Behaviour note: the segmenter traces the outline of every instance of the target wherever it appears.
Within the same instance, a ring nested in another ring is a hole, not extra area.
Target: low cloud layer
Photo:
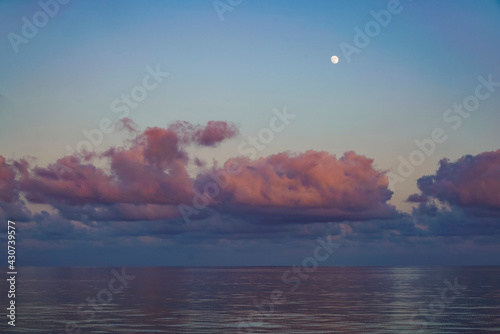
[[[132,121],[124,120],[121,128],[133,136],[123,145],[109,148],[105,152],[67,156],[45,166],[37,166],[33,159],[7,160],[0,155],[0,218],[18,220],[23,238],[40,242],[119,242],[123,246],[133,238],[149,243],[167,240],[185,245],[193,244],[263,240],[305,240],[326,235],[336,237],[340,235],[339,225],[347,232],[344,238],[350,242],[365,244],[375,242],[389,243],[396,249],[409,246],[419,247],[432,240],[466,240],[472,236],[491,238],[500,234],[499,216],[500,204],[500,151],[482,153],[475,156],[466,156],[454,162],[442,160],[436,174],[420,178],[418,186],[422,193],[413,195],[407,200],[418,204],[411,214],[400,213],[388,202],[392,196],[385,173],[376,169],[372,159],[350,151],[339,157],[327,152],[310,150],[303,153],[284,152],[255,159],[242,156],[234,157],[223,164],[209,165],[194,153],[197,147],[215,148],[218,144],[238,136],[239,132],[235,125],[227,122],[211,121],[204,125],[176,122],[164,128],[152,127],[140,132]],[[185,205],[197,212],[189,215],[188,223],[179,207]],[[196,206],[201,197],[204,205]],[[43,205],[34,210],[33,204]]]

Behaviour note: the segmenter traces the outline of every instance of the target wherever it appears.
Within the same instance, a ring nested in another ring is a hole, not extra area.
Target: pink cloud
[[[246,158],[237,158],[233,160],[240,165],[240,172],[230,178],[228,185],[224,187],[222,195],[218,197],[219,205],[231,211],[238,208],[244,211],[262,212],[283,211],[290,213],[298,210],[302,214],[309,213],[313,216],[329,217],[333,220],[374,218],[394,215],[395,210],[385,202],[391,198],[392,193],[388,188],[388,177],[382,172],[373,168],[373,160],[349,151],[343,156],[339,158],[326,152],[319,152],[311,150],[301,154],[280,153],[253,161]],[[210,181],[208,173],[198,176],[197,187],[202,188],[203,184]],[[216,173],[222,173],[219,169]]]
[[[64,217],[76,220],[156,220],[177,218],[182,214],[176,205],[193,203],[199,189],[211,180],[210,171],[201,173],[193,179],[186,170],[190,161],[202,169],[196,158],[189,158],[186,147],[191,144],[212,146],[238,134],[235,126],[224,122],[208,122],[206,126],[195,125],[185,122],[176,122],[166,128],[152,127],[136,134],[125,146],[112,148],[100,154],[95,153],[62,158],[45,167],[30,166],[26,160],[18,161],[15,165],[19,174],[19,187],[30,202],[49,204],[58,209]],[[228,178],[229,183],[218,191],[220,195],[208,201],[207,210],[200,218],[210,213],[221,215],[227,214],[245,216],[256,214],[287,222],[362,220],[397,217],[397,211],[387,203],[393,194],[388,188],[388,176],[373,167],[373,160],[349,151],[339,158],[329,153],[310,150],[301,154],[281,153],[254,160],[242,157],[234,158],[233,162],[239,163],[240,172]],[[2,173],[12,179],[12,167]],[[223,171],[214,167],[215,174]]]
[[[99,155],[95,154],[71,157],[71,164],[66,157],[44,167],[29,167],[26,161],[20,161],[17,165],[22,177],[20,184],[28,200],[37,203],[62,204],[66,205],[99,204],[115,204],[120,203],[176,205],[193,197],[192,180],[185,169],[190,159],[184,147],[192,143],[212,145],[236,134],[235,126],[222,122],[210,122],[205,126],[195,125],[185,122],[175,124],[167,128],[151,127],[136,135],[129,146],[112,148]],[[170,209],[159,216],[173,216]],[[146,216],[157,217],[159,214],[152,214],[144,209]],[[109,165],[109,168],[98,168],[96,165]],[[124,126],[131,127],[128,121]]]
[[[435,175],[422,177],[418,181],[418,186],[424,196],[436,198],[454,205],[467,208],[500,209],[500,150],[490,152],[485,152],[474,156],[470,155],[464,156],[453,163],[446,159],[441,160],[439,167]]]

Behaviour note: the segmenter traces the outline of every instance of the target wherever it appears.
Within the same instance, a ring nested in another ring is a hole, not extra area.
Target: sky
[[[238,265],[297,265],[314,251],[319,239],[340,243],[338,254],[324,265],[499,265],[500,217],[500,57],[500,1],[280,1],[245,0],[195,1],[8,1],[0,1],[0,218],[3,227],[1,243],[6,243],[7,220],[16,221],[19,265],[70,266],[139,265],[211,266]],[[340,59],[336,65],[330,59],[334,54]]]

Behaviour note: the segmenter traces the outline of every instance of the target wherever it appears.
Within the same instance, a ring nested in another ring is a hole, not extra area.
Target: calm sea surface
[[[500,267],[324,267],[310,273],[295,274],[287,267],[210,268],[129,267],[123,270],[129,277],[118,279],[123,268],[20,268],[17,275],[16,300],[16,328],[8,326],[5,314],[6,298],[2,299],[2,314],[1,333],[72,333],[64,329],[70,325],[84,333],[369,333],[500,333]],[[2,295],[6,295],[8,287],[3,279],[0,285]],[[124,283],[128,287],[120,289]]]

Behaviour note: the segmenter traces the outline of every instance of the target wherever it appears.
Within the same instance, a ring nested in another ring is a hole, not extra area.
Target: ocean
[[[30,267],[17,270],[15,327],[9,326],[5,311],[0,328],[1,333],[255,333],[381,333],[500,333],[500,267],[314,267],[307,272],[291,267],[169,267],[59,268]],[[4,279],[0,287],[6,294],[9,288]]]

